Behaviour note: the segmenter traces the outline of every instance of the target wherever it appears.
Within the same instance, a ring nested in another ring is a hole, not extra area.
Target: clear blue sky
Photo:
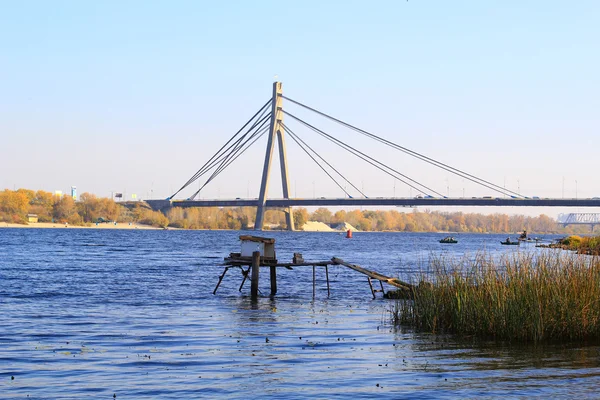
[[[52,1],[3,2],[0,23],[0,126],[2,149],[0,160],[0,188],[24,188],[66,191],[72,184],[82,191],[107,197],[113,190],[161,199],[179,187],[269,98],[275,74],[283,82],[285,94],[426,155],[527,195],[562,197],[576,197],[589,197],[600,196],[598,173],[600,89],[600,1],[400,1],[213,2],[209,1]],[[316,118],[311,122],[375,155],[410,176],[453,196],[479,196],[495,194],[389,151]],[[413,196],[417,194],[385,175],[319,141],[313,134],[288,121],[290,126],[372,196]],[[265,142],[261,140],[204,191],[204,198],[257,196]],[[288,148],[293,195],[335,197],[343,194],[291,141]],[[281,196],[277,178],[271,185],[273,197]]]

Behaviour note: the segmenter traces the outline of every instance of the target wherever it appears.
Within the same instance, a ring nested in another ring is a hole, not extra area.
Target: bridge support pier
[[[271,112],[270,130],[265,157],[262,177],[254,229],[259,230],[263,229],[266,206],[266,202],[268,191],[271,164],[275,142],[275,137],[277,137],[282,182],[283,196],[285,199],[289,199],[289,178],[288,174],[286,150],[284,133],[282,125],[283,120],[282,103],[282,86],[281,82],[273,82],[273,90]],[[293,213],[291,207],[286,211],[286,217],[287,229],[293,231],[294,227]]]

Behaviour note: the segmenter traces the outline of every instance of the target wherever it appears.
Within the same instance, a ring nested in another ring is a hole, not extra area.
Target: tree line
[[[89,193],[82,193],[78,202],[68,195],[60,196],[48,192],[20,189],[13,191],[6,189],[0,193],[0,221],[14,223],[27,224],[29,214],[36,214],[39,222],[67,223],[73,225],[89,225],[106,221],[122,223],[132,222],[160,227],[171,227],[187,229],[230,229],[235,230],[252,229],[254,223],[255,207],[221,208],[172,208],[165,214],[152,210],[143,202],[116,202],[108,198],[101,198]],[[449,212],[412,210],[408,212],[400,212],[396,210],[342,210],[333,212],[326,208],[319,208],[311,212],[304,208],[295,208],[293,212],[297,230],[309,221],[317,221],[333,226],[346,222],[362,231],[448,232],[466,232],[483,233],[487,232],[508,233],[517,232],[526,229],[530,232],[547,233],[589,233],[589,226],[571,226],[564,228],[558,225],[555,220],[545,215],[534,217],[500,214],[487,215],[475,213]],[[265,213],[265,229],[287,229],[284,210],[272,209]]]
[[[13,191],[7,189],[0,193],[0,221],[14,223],[25,224],[28,220],[28,215],[36,215],[39,222],[49,222],[68,223],[74,225],[96,222],[100,218],[115,221],[122,217],[120,208],[113,200],[106,198],[99,198],[92,194],[85,193],[80,196],[80,201],[76,202],[71,196],[55,194],[41,190],[37,191],[25,189],[20,189]]]
[[[349,224],[361,231],[445,232],[498,233],[510,233],[519,232],[525,229],[529,232],[546,233],[584,234],[590,231],[590,227],[572,225],[565,228],[557,224],[553,218],[543,214],[536,217],[501,214],[486,215],[477,213],[431,211],[414,209],[408,212],[400,212],[396,210],[342,210],[334,212],[326,208],[319,208],[311,212],[305,208],[295,208],[293,212],[296,230],[301,230],[303,225],[309,221],[321,222],[333,227],[345,223]],[[256,208],[251,207],[240,207],[236,208],[172,208],[166,214],[170,226],[187,229],[253,229]],[[265,212],[265,229],[287,229],[284,210],[272,209]]]
[[[395,231],[418,232],[436,232],[509,233],[521,231],[525,229],[531,232],[545,233],[556,232],[566,232],[564,228],[559,227],[554,219],[546,215],[531,217],[520,215],[497,214],[489,215],[474,213],[431,211],[426,210],[420,211],[414,209],[409,212],[400,212],[396,210],[357,210],[349,211],[341,210],[334,213],[325,208],[320,208],[308,215],[309,219],[333,225],[345,222],[362,231]],[[303,211],[298,209],[297,214]]]

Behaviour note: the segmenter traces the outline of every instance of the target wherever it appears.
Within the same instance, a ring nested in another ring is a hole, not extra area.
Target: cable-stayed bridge
[[[283,95],[281,82],[274,82],[272,96],[180,189],[164,200],[145,200],[153,209],[164,211],[174,207],[238,207],[247,206],[256,207],[255,230],[262,230],[266,208],[282,208],[285,212],[288,229],[294,230],[293,214],[290,209],[294,206],[446,206],[510,206],[547,207],[600,207],[600,198],[586,199],[559,199],[528,197],[412,150],[343,121],[323,112]],[[382,144],[388,148],[414,158],[433,167],[490,190],[496,195],[479,198],[452,198],[410,177],[407,173],[387,164],[321,129],[283,108],[283,100],[299,108]],[[317,151],[306,142],[284,122],[284,116],[290,121],[312,131],[321,137],[420,194],[413,198],[381,197],[369,197]],[[267,135],[267,146],[264,161],[259,197],[254,199],[231,199],[197,200],[198,194],[264,135]],[[291,138],[344,193],[344,197],[334,198],[291,198],[287,160],[286,137]],[[278,147],[279,168],[281,175],[283,198],[268,199],[271,167],[275,145]],[[200,179],[206,179],[195,192],[183,200],[176,200],[176,196]]]

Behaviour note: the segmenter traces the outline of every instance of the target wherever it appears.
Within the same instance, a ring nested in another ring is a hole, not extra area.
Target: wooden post
[[[260,258],[260,251],[255,251],[252,255],[251,278],[251,299],[257,299],[258,295],[259,278]]]
[[[271,292],[271,296],[274,296],[277,292],[276,272],[276,267],[274,266],[270,266],[270,278]]]
[[[226,267],[222,275],[220,275],[218,282],[213,292],[213,295],[215,295],[217,290],[219,287],[225,275],[229,268],[230,267]]]
[[[376,297],[375,292],[372,284],[371,277],[368,277],[368,282],[370,287],[371,293],[372,291],[373,299],[377,298]]]
[[[240,286],[239,289],[240,293],[242,289],[245,282],[248,277],[248,275],[250,272],[251,267],[248,267],[248,270],[244,271],[243,267],[240,266],[240,268],[242,271],[243,276],[244,276]]]

